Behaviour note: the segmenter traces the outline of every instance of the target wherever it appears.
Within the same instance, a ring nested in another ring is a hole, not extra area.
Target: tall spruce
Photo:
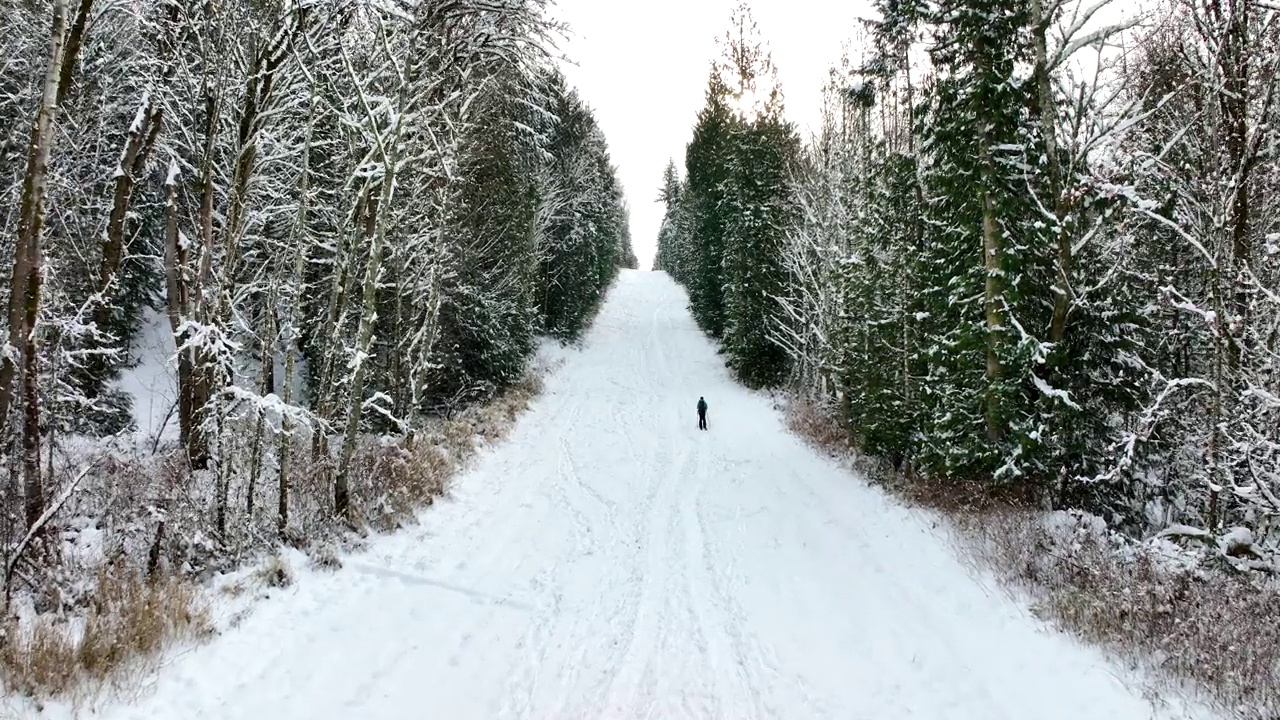
[[[786,277],[782,247],[795,211],[790,177],[799,151],[799,138],[784,117],[781,94],[772,61],[746,5],[736,8],[723,43],[723,57],[711,69],[704,108],[700,111],[686,153],[684,184],[679,184],[674,166],[665,171],[660,197],[667,206],[658,242],[658,265],[688,289],[692,314],[706,333],[721,341],[727,364],[743,382],[756,387],[776,386],[786,379],[789,363],[786,351],[776,340],[778,326],[789,322],[778,303],[785,290]]]
[[[773,340],[775,326],[784,321],[778,303],[785,281],[781,248],[793,214],[791,175],[799,144],[795,131],[784,118],[781,92],[769,50],[762,40],[749,10],[744,4],[735,11],[725,41],[720,70],[729,89],[730,106],[734,109],[727,150],[727,173],[724,188],[723,282],[724,312],[723,344],[727,364],[744,383],[754,387],[772,387],[785,380],[789,361],[783,348]]]
[[[724,308],[724,238],[727,222],[726,201],[730,139],[732,128],[732,117],[728,103],[728,89],[714,67],[709,75],[705,107],[699,112],[691,140],[686,148],[685,169],[685,187],[681,200],[687,226],[688,251],[682,271],[689,294],[692,314],[702,329],[714,338],[722,337],[725,325]]]

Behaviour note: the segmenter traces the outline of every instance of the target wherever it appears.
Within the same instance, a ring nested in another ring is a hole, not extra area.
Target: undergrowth
[[[86,595],[81,612],[63,614],[45,613],[31,616],[24,621],[10,615],[3,623],[3,640],[0,644],[0,674],[7,690],[39,699],[70,694],[74,691],[121,683],[138,671],[146,669],[146,663],[175,643],[204,639],[212,634],[213,627],[207,607],[202,603],[197,586],[183,579],[148,580],[132,569],[118,565],[99,569],[93,583],[93,592]]]
[[[542,370],[533,370],[523,380],[484,403],[468,407],[451,418],[432,421],[410,438],[367,437],[355,455],[351,477],[353,517],[343,522],[332,511],[332,461],[314,457],[304,439],[297,439],[289,476],[289,525],[282,535],[276,526],[277,478],[253,488],[233,486],[225,490],[234,505],[255,497],[258,506],[218,538],[206,533],[216,488],[211,472],[193,475],[199,483],[188,482],[177,453],[123,452],[116,447],[63,511],[64,521],[50,525],[31,548],[14,580],[13,596],[0,619],[0,682],[6,695],[24,695],[36,701],[95,697],[99,691],[135,688],[166,649],[180,643],[201,641],[214,633],[206,592],[207,579],[243,566],[258,566],[248,578],[222,588],[232,598],[255,586],[269,589],[290,587],[296,575],[277,553],[282,542],[306,551],[313,569],[340,569],[339,549],[358,549],[367,530],[389,531],[413,522],[419,512],[447,493],[450,479],[467,467],[480,448],[505,436],[542,387]],[[103,448],[79,448],[77,452],[103,452]]]
[[[1217,707],[1247,720],[1280,719],[1280,583],[1274,577],[1238,571],[1213,553],[1184,550],[1165,541],[1141,542],[1108,530],[1099,519],[1081,512],[1049,513],[1035,509],[1030,499],[980,483],[910,481],[875,460],[859,457],[847,431],[824,409],[801,400],[787,405],[787,422],[792,431],[827,454],[850,460],[903,502],[936,512],[948,521],[961,554],[1028,595],[1038,616],[1145,669],[1152,681],[1181,684],[1189,682]]]

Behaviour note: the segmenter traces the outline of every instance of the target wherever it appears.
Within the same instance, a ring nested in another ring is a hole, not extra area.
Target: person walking
[[[697,409],[699,420],[699,430],[707,430],[707,424],[706,417],[708,406],[704,398],[700,397],[697,405]]]

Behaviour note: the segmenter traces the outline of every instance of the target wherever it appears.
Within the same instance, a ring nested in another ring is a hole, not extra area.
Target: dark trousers
[[[706,415],[705,411],[698,413],[699,417],[699,430],[706,430],[707,428]]]

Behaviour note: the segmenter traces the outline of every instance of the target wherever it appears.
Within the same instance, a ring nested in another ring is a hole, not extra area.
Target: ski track
[[[378,539],[336,573],[300,572],[301,582],[261,603],[247,619],[211,644],[177,655],[130,705],[115,700],[99,711],[106,720],[212,718],[288,720],[438,718],[444,719],[787,718],[1046,720],[1210,717],[1178,702],[1151,703],[1097,652],[1052,631],[959,562],[925,515],[902,508],[789,435],[767,397],[738,388],[688,314],[685,294],[663,274],[624,271],[580,351],[572,352],[506,442],[484,455],[417,527]],[[694,404],[700,394],[708,398],[710,431],[697,431]]]

